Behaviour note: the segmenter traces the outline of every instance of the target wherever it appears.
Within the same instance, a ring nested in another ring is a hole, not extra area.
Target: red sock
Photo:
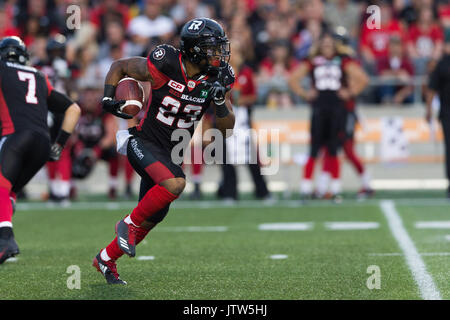
[[[119,247],[117,243],[117,235],[112,242],[106,247],[106,252],[109,257],[114,261],[115,261],[121,257],[124,253]],[[143,228],[139,228],[137,229],[136,240],[136,245],[140,243],[146,236],[150,230],[147,230]]]
[[[201,174],[202,170],[202,164],[195,164],[195,162],[192,166],[192,174],[195,176],[197,176]]]
[[[323,163],[322,170],[324,172],[331,173],[330,160],[330,155],[328,151],[329,150],[325,148],[324,153]]]
[[[305,163],[304,172],[304,179],[311,179],[314,171],[315,162],[315,158],[313,157],[309,157],[309,158],[306,164]]]
[[[131,219],[136,226],[140,226],[142,222],[157,212],[165,207],[173,201],[179,197],[173,194],[163,187],[159,185],[155,185],[155,186],[151,188],[139,202],[137,206],[133,211],[130,216]]]
[[[119,247],[117,243],[117,235],[110,244],[105,248],[106,250],[107,255],[114,261],[121,257],[124,253]]]
[[[330,154],[329,159],[329,167],[331,175],[333,179],[339,179],[340,175],[340,170],[339,161],[337,157],[338,156],[331,156]]]
[[[12,205],[10,198],[10,192],[11,191],[6,188],[2,187],[0,187],[0,223],[3,222],[7,222],[11,223],[12,219],[13,210]]]
[[[350,161],[354,167],[356,171],[360,174],[362,174],[364,170],[363,166],[360,160],[354,151],[354,142],[351,140],[349,140],[344,143],[344,149],[343,147],[346,156]]]
[[[117,156],[112,158],[108,160],[109,164],[109,169],[110,177],[117,178],[118,174],[119,166],[119,159]]]
[[[57,163],[55,162],[47,162],[47,168],[48,176],[50,180],[54,180],[56,177]]]
[[[60,160],[56,163],[58,163],[58,169],[60,174],[61,180],[69,182],[71,178],[72,170],[72,162],[70,152],[70,148],[69,150],[66,146],[62,151]]]

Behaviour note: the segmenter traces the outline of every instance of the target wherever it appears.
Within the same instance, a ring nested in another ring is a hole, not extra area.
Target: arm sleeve
[[[74,102],[67,96],[66,95],[54,90],[53,89],[47,99],[48,109],[53,112],[58,113],[64,113]]]

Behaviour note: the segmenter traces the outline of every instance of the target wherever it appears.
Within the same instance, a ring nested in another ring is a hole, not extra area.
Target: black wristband
[[[62,129],[59,132],[55,142],[59,144],[60,146],[64,147],[64,146],[66,143],[71,134],[67,132]]]
[[[104,97],[107,97],[114,98],[115,94],[116,86],[115,86],[109,84],[105,84],[104,89]]]
[[[221,105],[215,105],[216,109],[216,111],[215,113],[217,118],[222,118],[226,117],[229,113],[229,111],[225,103]]]

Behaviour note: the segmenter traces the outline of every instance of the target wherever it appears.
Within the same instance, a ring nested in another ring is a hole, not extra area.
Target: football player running
[[[228,63],[230,55],[229,42],[221,25],[212,19],[198,18],[187,22],[182,28],[180,38],[180,50],[165,44],[157,46],[146,58],[134,57],[115,61],[111,66],[105,80],[103,109],[121,118],[132,118],[120,110],[125,101],[114,101],[116,84],[126,76],[151,83],[152,98],[144,117],[136,127],[131,128],[123,134],[118,134],[118,146],[120,153],[125,151],[132,166],[141,177],[139,202],[132,212],[116,224],[116,238],[94,258],[93,265],[102,273],[109,284],[126,284],[119,276],[115,261],[124,254],[134,257],[136,253],[136,245],[140,243],[152,228],[164,219],[171,203],[183,192],[185,185],[185,176],[180,165],[171,160],[171,151],[178,142],[171,140],[172,134],[176,129],[188,131],[191,138],[194,131],[194,121],[198,121],[209,107],[215,107],[217,128],[224,134],[234,127],[235,120],[230,99],[230,91],[234,82],[234,72]]]

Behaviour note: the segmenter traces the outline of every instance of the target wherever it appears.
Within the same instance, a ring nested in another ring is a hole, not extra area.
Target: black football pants
[[[22,189],[44,165],[48,161],[50,153],[50,142],[49,138],[33,131],[29,130],[12,133],[9,135],[1,137],[0,144],[0,185],[9,189],[16,193]]]

